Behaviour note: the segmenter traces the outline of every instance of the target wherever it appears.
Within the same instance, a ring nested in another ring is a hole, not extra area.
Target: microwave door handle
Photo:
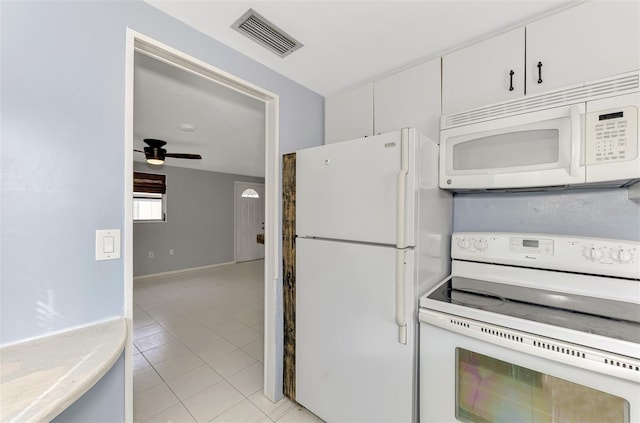
[[[581,115],[579,107],[575,105],[570,108],[571,134],[570,155],[569,174],[571,177],[575,177],[579,176],[580,153],[581,141],[580,119]]]

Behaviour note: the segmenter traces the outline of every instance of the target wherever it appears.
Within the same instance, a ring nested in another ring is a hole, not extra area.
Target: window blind
[[[166,194],[166,175],[144,173],[140,172],[134,172],[134,183],[133,192],[140,192],[153,193]]]

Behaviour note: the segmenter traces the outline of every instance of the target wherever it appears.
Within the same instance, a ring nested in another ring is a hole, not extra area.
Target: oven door
[[[579,103],[574,105],[560,107],[448,129],[441,131],[440,152],[440,187],[444,189],[462,190],[471,189],[499,189],[556,186],[585,183],[586,177],[584,162],[584,125],[585,103]]]
[[[488,331],[486,340],[442,328],[438,318],[465,331],[468,320],[438,312],[420,309],[420,422],[428,423],[471,422],[475,423],[498,422],[532,422],[631,423],[640,421],[640,378],[636,360],[631,360],[636,368],[622,368],[621,363],[612,363],[610,372],[599,371],[575,364],[581,360],[573,349],[561,350],[568,356],[567,360],[551,359],[557,347],[543,344],[539,352],[507,347],[508,343],[519,344],[519,335],[513,331],[485,328],[479,332]]]

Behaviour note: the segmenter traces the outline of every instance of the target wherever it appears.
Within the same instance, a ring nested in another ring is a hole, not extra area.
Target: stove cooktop
[[[639,304],[597,298],[492,282],[456,276],[452,276],[424,298],[430,301],[481,310],[502,315],[555,326],[640,344],[640,308]],[[460,307],[452,307],[451,314],[460,314]],[[592,313],[597,309],[597,314]]]

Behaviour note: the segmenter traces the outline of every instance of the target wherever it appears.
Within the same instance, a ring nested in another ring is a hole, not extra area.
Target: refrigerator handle
[[[399,330],[399,342],[403,344],[407,344],[407,323],[405,319],[404,302],[404,250],[397,249],[396,252],[396,320]]]
[[[400,169],[397,176],[397,200],[396,209],[397,213],[396,220],[396,248],[406,248],[405,234],[406,196],[406,180],[409,168],[409,129],[404,127],[401,131],[401,162]]]
[[[406,248],[405,233],[406,178],[408,173],[409,161],[409,150],[408,146],[409,132],[408,128],[401,129],[401,163],[400,170],[397,177],[397,210],[396,247],[397,247],[396,254],[396,320],[399,330],[399,342],[403,344],[407,344],[407,323],[405,319],[404,288],[404,251],[400,249]]]

